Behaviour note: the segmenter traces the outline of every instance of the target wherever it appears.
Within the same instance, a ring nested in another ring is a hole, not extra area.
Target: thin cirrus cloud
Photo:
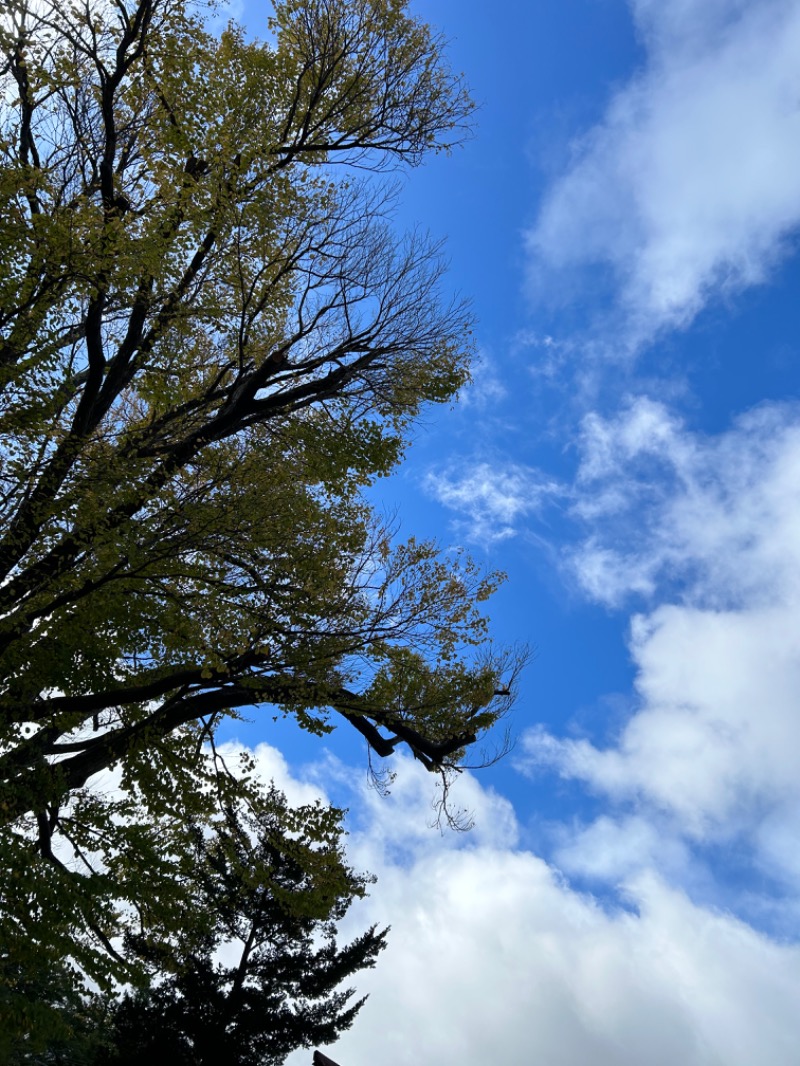
[[[800,903],[800,797],[796,756],[800,743],[797,697],[800,690],[800,500],[800,416],[793,406],[763,405],[740,418],[728,431],[711,437],[692,432],[659,404],[640,398],[614,419],[587,418],[574,509],[589,529],[584,543],[571,553],[569,567],[591,597],[616,606],[644,593],[644,607],[632,616],[628,648],[636,671],[635,709],[618,734],[601,745],[586,737],[558,737],[538,729],[524,735],[520,765],[529,775],[551,771],[580,782],[605,799],[607,810],[594,826],[580,828],[562,852],[567,866],[588,873],[603,840],[623,856],[639,850],[643,863],[652,852],[653,829],[671,841],[673,862],[685,861],[685,848],[735,844],[742,867],[766,875],[776,895]],[[594,869],[596,876],[612,880],[629,869],[621,859],[616,869]]]
[[[766,280],[793,238],[800,221],[800,4],[791,0],[632,0],[632,9],[646,54],[643,67],[610,101],[604,119],[575,143],[571,165],[550,187],[527,239],[533,276],[539,280],[583,267],[609,267],[615,290],[615,343],[634,351],[664,330],[686,327],[710,299]]]
[[[526,518],[536,514],[548,500],[561,495],[563,490],[556,480],[531,467],[506,461],[494,463],[467,460],[443,469],[428,471],[423,481],[423,488],[427,494],[456,515],[454,523],[456,531],[471,542],[486,547],[514,536],[518,533]]]

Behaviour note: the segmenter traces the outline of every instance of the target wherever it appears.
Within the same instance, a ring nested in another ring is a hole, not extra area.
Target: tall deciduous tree
[[[410,163],[459,139],[471,105],[443,59],[440,40],[406,12],[403,0],[284,0],[275,7],[266,43],[249,42],[235,25],[216,37],[184,0],[7,0],[0,13],[0,714],[0,903],[6,961],[36,949],[44,960],[68,955],[99,982],[126,971],[114,940],[136,909],[143,923],[168,934],[185,912],[171,888],[185,877],[186,827],[233,801],[238,787],[203,753],[221,718],[249,706],[294,716],[301,727],[322,734],[341,721],[358,730],[380,758],[404,743],[428,769],[445,774],[508,706],[519,658],[493,650],[480,607],[497,581],[415,539],[401,545],[365,503],[361,490],[399,461],[407,425],[424,403],[449,400],[468,377],[469,323],[463,307],[442,300],[438,250],[420,233],[397,237],[391,227],[392,190],[373,172]]]

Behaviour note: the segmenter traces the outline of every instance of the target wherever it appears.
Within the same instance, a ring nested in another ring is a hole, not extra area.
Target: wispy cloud
[[[497,405],[507,398],[508,391],[497,363],[487,352],[483,351],[474,360],[471,367],[471,380],[459,393],[458,402],[461,407],[470,410],[484,411]]]
[[[800,223],[800,72],[796,61],[800,45],[800,6],[793,0],[632,0],[632,9],[647,53],[643,69],[610,101],[604,120],[575,143],[572,166],[550,187],[536,223],[526,238],[536,276],[594,266],[609,268],[616,292],[616,343],[633,350],[665,329],[686,327],[708,300],[766,280]]]
[[[636,708],[617,736],[603,742],[531,731],[522,739],[522,765],[533,775],[548,767],[604,796],[608,807],[600,825],[579,829],[566,853],[575,869],[596,867],[597,841],[614,839],[614,851],[607,851],[605,877],[628,872],[624,858],[640,846],[640,862],[647,864],[653,834],[695,847],[736,840],[741,868],[769,875],[797,903],[800,899],[800,866],[797,861],[800,797],[796,760],[800,739],[797,699],[800,688],[800,459],[800,418],[795,408],[773,405],[756,408],[724,433],[708,437],[690,431],[663,406],[640,398],[615,419],[587,418],[575,507],[590,533],[570,562],[588,594],[608,604],[623,604],[632,593],[654,597],[631,621],[629,651],[636,670]],[[615,873],[612,854],[622,856]]]
[[[537,513],[548,500],[560,495],[562,490],[558,483],[534,468],[504,461],[494,463],[465,460],[442,469],[429,471],[422,485],[427,493],[445,507],[456,513],[456,529],[469,541],[488,547],[494,542],[515,536],[523,519]]]
[[[613,606],[624,601],[629,593],[680,588],[683,599],[704,607],[768,606],[800,599],[800,546],[797,486],[800,482],[800,412],[790,405],[762,405],[742,415],[728,432],[710,436],[692,432],[665,405],[641,396],[610,419],[592,413],[584,419],[581,438],[581,460],[573,496],[573,513],[586,523],[590,535],[569,557],[577,577],[594,597]]]

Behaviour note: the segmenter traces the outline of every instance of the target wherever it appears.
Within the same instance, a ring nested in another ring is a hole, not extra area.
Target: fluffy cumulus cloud
[[[642,70],[611,99],[603,121],[576,142],[570,167],[551,187],[527,240],[533,265],[548,272],[590,266],[611,267],[625,340],[634,349],[665,328],[686,326],[710,297],[765,280],[800,224],[800,71],[796,59],[800,45],[800,4],[795,0],[630,0],[646,56]]]
[[[715,437],[697,434],[659,403],[641,397],[614,418],[586,417],[572,507],[588,536],[568,560],[572,573],[593,597],[621,607],[636,599],[629,645],[637,673],[634,710],[616,735],[603,741],[529,731],[517,749],[525,773],[562,775],[580,782],[600,799],[601,811],[592,821],[568,820],[554,827],[547,856],[531,852],[509,802],[468,772],[459,777],[453,800],[476,820],[471,834],[440,833],[434,827],[433,782],[419,765],[400,757],[388,797],[367,789],[364,773],[329,758],[323,766],[294,771],[267,745],[258,750],[259,765],[294,796],[312,796],[323,781],[351,809],[348,851],[352,864],[379,877],[370,897],[354,907],[343,933],[350,936],[371,922],[392,926],[389,946],[375,971],[358,977],[358,989],[371,995],[356,1025],[329,1053],[345,1066],[377,1060],[417,1066],[442,1062],[619,1066],[720,1066],[796,1063],[800,951],[795,935],[800,906],[800,790],[796,769],[800,727],[796,706],[800,683],[800,565],[800,412],[789,406],[761,406]],[[306,1051],[293,1054],[289,1066],[306,1066]],[[738,862],[742,892],[729,879]]]
[[[729,431],[710,438],[691,432],[659,404],[640,399],[615,419],[587,418],[576,511],[590,528],[586,543],[570,558],[573,571],[592,596],[617,605],[633,593],[651,594],[650,606],[631,616],[630,651],[637,672],[635,709],[617,736],[602,744],[587,737],[555,737],[541,731],[529,731],[523,742],[527,772],[540,773],[547,767],[587,785],[612,803],[612,811],[564,844],[563,861],[577,872],[612,879],[650,862],[655,854],[675,872],[687,864],[686,849],[735,844],[741,865],[773,879],[796,905],[800,892],[797,846],[800,835],[800,790],[796,754],[800,747],[800,632],[800,414],[791,407],[764,406],[743,417]]]
[[[218,746],[218,752],[235,772],[240,758],[243,754],[254,763],[253,771],[263,782],[273,782],[285,795],[290,805],[297,806],[311,805],[319,801],[326,804],[332,802],[323,783],[324,763],[308,769],[303,775],[297,775],[290,767],[284,755],[277,748],[265,743],[258,744],[252,751],[239,741],[231,740]]]
[[[755,1061],[787,1066],[796,1060],[795,1004],[800,991],[800,948],[776,943],[730,915],[698,906],[656,874],[637,872],[624,885],[625,907],[610,910],[570,888],[555,869],[519,845],[517,827],[509,803],[468,774],[461,778],[458,798],[475,813],[476,829],[468,835],[444,834],[430,828],[431,781],[420,767],[401,758],[394,788],[388,798],[364,791],[353,768],[339,767],[354,783],[354,805],[361,813],[347,845],[352,862],[372,869],[379,878],[371,897],[354,909],[348,934],[373,921],[392,926],[389,946],[375,971],[358,978],[359,990],[371,995],[355,1026],[329,1053],[345,1066],[384,1061],[400,1066],[456,1062],[479,1066],[492,1062],[523,1066],[536,1062],[578,1066],[590,1061],[597,1066],[675,1066],[751,1066]],[[304,1051],[290,1056],[289,1066],[305,1066],[310,1056]]]

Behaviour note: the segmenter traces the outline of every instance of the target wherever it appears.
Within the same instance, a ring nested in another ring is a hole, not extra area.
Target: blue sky
[[[415,0],[411,8],[450,38],[449,55],[480,103],[473,139],[450,157],[435,159],[406,179],[398,224],[446,237],[452,288],[471,299],[478,322],[475,380],[453,410],[429,412],[400,471],[374,490],[377,505],[397,510],[404,531],[467,546],[479,561],[509,574],[491,612],[498,637],[535,646],[512,724],[517,746],[498,766],[461,778],[455,799],[474,814],[474,831],[456,836],[430,829],[432,781],[401,757],[391,795],[382,799],[366,787],[364,752],[343,729],[323,744],[288,725],[239,727],[237,736],[295,799],[321,794],[350,807],[351,861],[379,875],[371,898],[353,914],[353,930],[372,920],[393,924],[390,948],[361,985],[372,995],[353,1030],[331,1051],[342,1066],[502,1062],[508,1066],[797,1063],[800,980],[800,628],[800,256],[800,2],[794,0],[504,0],[494,6]],[[247,0],[240,17],[257,34],[267,9]]]

